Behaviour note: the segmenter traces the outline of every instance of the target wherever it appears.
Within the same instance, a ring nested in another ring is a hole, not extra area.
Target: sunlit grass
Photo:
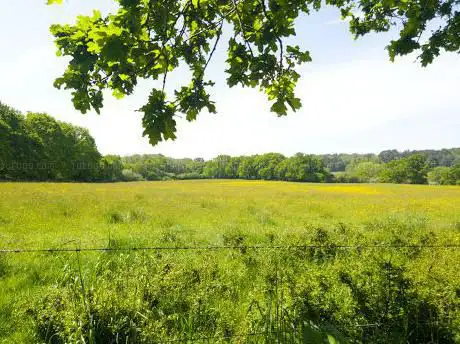
[[[105,244],[109,237],[127,240],[139,240],[152,243],[158,243],[165,229],[179,227],[185,232],[191,233],[196,240],[202,243],[214,244],[219,234],[227,230],[239,229],[253,233],[253,240],[257,242],[266,231],[281,233],[302,230],[308,225],[319,225],[332,226],[340,222],[359,227],[368,222],[390,216],[423,216],[436,231],[452,229],[460,220],[460,190],[456,187],[411,186],[403,185],[344,185],[300,184],[280,182],[244,181],[201,181],[101,184],[53,184],[47,183],[1,184],[0,219],[1,248],[25,248],[75,246],[91,247]]]
[[[171,247],[181,246],[319,244],[324,230],[327,244],[460,244],[460,187],[375,184],[321,184],[228,180],[200,180],[106,184],[0,183],[0,249],[15,249],[164,246]],[[344,266],[357,273],[383,258],[398,261],[407,268],[406,275],[411,278],[420,294],[442,307],[440,300],[451,300],[460,286],[457,274],[459,257],[458,251],[415,252],[413,261],[398,253],[365,252],[365,257],[345,254],[336,262],[311,267],[312,261],[299,260],[301,256],[284,257],[266,255],[264,259],[257,253],[216,253],[215,258],[205,258],[197,253],[169,253],[158,258],[158,264],[175,264],[186,270],[169,276],[171,282],[154,281],[158,283],[187,283],[188,274],[198,269],[203,276],[195,292],[200,294],[209,283],[214,283],[211,275],[218,272],[227,288],[237,288],[219,303],[210,296],[207,300],[224,317],[237,317],[225,325],[240,333],[248,332],[245,310],[252,297],[260,301],[265,276],[272,269],[268,261],[283,261],[289,271],[295,272],[297,288],[314,283],[307,288],[320,288],[315,280],[304,280],[303,271],[316,274],[326,273],[334,280]],[[40,300],[51,285],[66,286],[70,277],[77,271],[75,254],[0,254],[0,342],[26,342],[33,338],[34,329],[25,315],[30,300]],[[97,290],[113,290],[100,296],[111,300],[118,295],[111,282],[110,272],[117,274],[118,283],[127,283],[126,299],[136,300],[137,280],[157,277],[142,271],[152,269],[152,274],[158,274],[157,267],[148,268],[150,257],[113,253],[107,256],[89,252],[80,256],[85,279]],[[344,300],[340,310],[335,310],[332,290],[326,301],[338,322],[348,323],[356,306],[348,290],[336,285],[334,291]],[[114,268],[96,273],[105,264]],[[242,303],[231,312],[232,302]],[[18,327],[11,326],[16,320],[22,324]],[[432,296],[435,290],[445,296]]]

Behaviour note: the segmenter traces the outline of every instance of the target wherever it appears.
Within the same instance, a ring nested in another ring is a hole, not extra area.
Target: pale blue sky
[[[106,12],[116,8],[112,0],[66,0],[63,6],[46,6],[44,0],[18,1],[1,0],[0,5],[0,41],[2,47],[0,57],[0,100],[23,111],[47,112],[58,119],[67,121],[89,128],[101,152],[107,154],[162,153],[169,156],[210,158],[220,154],[240,155],[274,151],[290,155],[299,151],[311,153],[354,152],[378,152],[385,149],[401,149],[449,148],[460,145],[460,101],[458,87],[460,76],[460,56],[456,54],[445,54],[426,69],[414,62],[414,56],[398,59],[395,64],[390,63],[384,47],[396,33],[373,35],[354,41],[348,31],[347,24],[340,22],[337,11],[328,9],[299,20],[297,43],[311,52],[314,61],[300,70],[302,77],[296,90],[304,105],[302,110],[280,119],[269,112],[270,105],[263,94],[254,89],[226,88],[223,70],[224,52],[220,52],[210,67],[209,76],[217,82],[213,95],[218,111],[217,115],[201,114],[196,122],[178,121],[178,139],[152,147],[142,135],[141,114],[134,111],[144,103],[152,85],[149,81],[141,82],[134,95],[118,101],[108,94],[101,116],[94,113],[83,115],[73,109],[69,93],[52,88],[53,81],[65,68],[65,59],[56,57],[49,26],[57,22],[72,22],[77,14],[89,13],[94,7]],[[172,84],[188,83],[186,74],[179,71],[173,77]]]

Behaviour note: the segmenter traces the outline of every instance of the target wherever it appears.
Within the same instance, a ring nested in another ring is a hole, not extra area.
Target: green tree
[[[176,178],[181,179],[198,179],[203,178],[203,171],[205,164],[203,159],[201,158],[197,158],[193,159],[183,159],[184,162],[185,160],[185,172],[176,176]]]
[[[257,155],[255,156],[245,156],[241,159],[238,170],[238,174],[239,178],[246,179],[257,179],[258,175],[256,166],[255,161],[257,159]]]
[[[451,167],[450,176],[451,176],[452,184],[459,185],[460,185],[460,162]],[[455,184],[454,182],[455,179]]]
[[[89,181],[98,179],[100,171],[99,161],[101,157],[94,140],[86,129],[74,126],[70,124],[58,121],[46,114],[40,113],[29,113],[25,116],[19,112],[0,103],[0,179],[27,180],[74,180]]]
[[[427,175],[427,179],[429,184],[442,185],[450,184],[449,181],[450,168],[448,167],[442,166],[438,166],[429,171]]]
[[[142,181],[143,179],[142,175],[139,174],[135,172],[130,169],[124,169],[122,172],[122,177],[123,181],[129,182],[132,181]]]
[[[260,179],[269,180],[276,179],[276,168],[285,158],[282,154],[276,153],[266,153],[268,154],[259,155],[255,158],[254,163],[257,170],[257,174]]]
[[[227,155],[220,155],[215,158],[207,162],[206,163],[203,172],[204,175],[209,178],[229,178],[233,177],[230,174],[231,172],[228,167],[230,163],[232,158]]]
[[[401,158],[401,156],[399,152],[397,150],[393,149],[394,150],[386,150],[381,152],[378,156],[381,162],[383,163],[387,163],[394,160]]]
[[[144,179],[149,180],[176,179],[191,179],[202,178],[203,170],[205,162],[202,158],[190,159],[191,158],[177,159],[166,157],[160,154],[146,154],[144,155],[134,155],[122,158],[122,161],[125,168],[131,170],[135,173],[140,174]]]
[[[122,161],[120,157],[115,155],[105,155],[100,161],[100,174],[99,178],[104,181],[119,181],[123,179],[123,165]]]
[[[98,178],[101,155],[98,151],[94,139],[86,128],[77,127],[73,127],[73,137],[75,145],[74,147],[75,151],[75,160],[72,161],[73,169],[73,174],[72,179],[82,181],[91,181]]]
[[[426,156],[422,154],[414,154],[402,159],[390,161],[389,163],[385,164],[379,176],[380,180],[383,182],[396,183],[425,184],[427,180],[427,173],[429,169]]]
[[[378,175],[382,169],[382,165],[375,162],[369,161],[365,161],[355,164],[347,166],[347,174],[352,178],[357,178],[358,182],[374,183],[378,181]]]
[[[345,171],[346,166],[346,162],[344,160],[342,156],[342,154],[326,154],[320,156],[323,161],[325,165],[331,172],[344,171]]]
[[[229,177],[234,179],[239,178],[239,167],[243,157],[231,157],[231,158],[227,165],[226,164],[225,172]]]
[[[168,159],[162,155],[157,155],[155,156],[147,156],[140,160],[136,162],[133,166],[133,171],[143,176],[147,180],[160,180],[169,177],[168,172]]]
[[[329,173],[325,167],[323,161],[319,158],[313,155],[306,155],[302,153],[298,153],[293,156],[280,162],[276,169],[277,178],[284,180],[291,181],[314,182],[325,182],[329,177]]]
[[[20,146],[13,143],[18,143],[17,135],[21,136],[20,132],[22,131],[23,125],[23,116],[17,111],[0,102],[0,179],[11,179],[13,178],[11,169],[13,165],[14,160],[18,158],[18,149]]]
[[[427,174],[429,167],[426,156],[422,154],[414,154],[409,157],[404,159],[407,161],[407,165],[406,169],[407,173],[407,179],[409,183],[414,184],[425,184],[427,181]]]
[[[69,147],[64,141],[66,137],[62,129],[61,124],[52,117],[43,113],[28,113],[25,119],[25,124],[27,128],[28,134],[33,140],[35,144],[34,154],[29,159],[34,165],[35,177],[44,180],[62,180],[70,178],[69,173],[69,153],[71,157],[73,152],[69,152]]]
[[[443,166],[436,167],[429,172],[428,173],[428,181],[430,184],[447,185],[460,185],[460,163],[451,167],[447,167]]]
[[[271,110],[280,116],[287,114],[288,107],[295,111],[301,107],[301,101],[293,94],[300,75],[296,71],[297,66],[311,61],[310,53],[291,42],[296,34],[295,21],[302,15],[308,15],[325,5],[336,6],[341,12],[342,18],[349,19],[350,30],[356,38],[371,32],[389,31],[393,26],[400,30],[400,35],[387,46],[390,59],[417,51],[421,65],[425,66],[443,51],[459,52],[460,48],[460,0],[440,0],[428,1],[328,0],[324,2],[317,0],[168,0],[159,1],[139,0],[117,0],[119,7],[118,12],[104,17],[96,10],[92,16],[79,16],[74,25],[53,25],[51,29],[60,55],[70,56],[71,60],[63,76],[55,80],[55,87],[72,89],[72,98],[75,108],[84,113],[92,108],[98,113],[103,105],[103,90],[110,89],[116,98],[131,94],[140,79],[162,80],[162,86],[152,89],[145,105],[140,108],[144,132],[152,144],[176,137],[175,115],[182,112],[190,122],[202,111],[217,112],[208,89],[215,84],[206,78],[206,70],[222,38],[224,25],[231,30],[227,53],[227,84],[231,87],[237,85],[260,88],[272,103]],[[191,70],[192,76],[188,83],[178,88],[170,99],[165,92],[165,86],[169,73],[184,64]],[[59,3],[63,0],[48,0],[48,3]],[[434,21],[438,29],[431,30]]]

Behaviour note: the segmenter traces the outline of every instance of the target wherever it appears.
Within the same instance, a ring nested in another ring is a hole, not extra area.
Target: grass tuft
[[[0,215],[0,226],[9,224],[10,222],[10,220],[5,217]]]
[[[119,224],[126,223],[126,219],[125,217],[121,212],[117,211],[112,211],[108,213],[107,212],[106,216],[108,223],[113,224]]]
[[[105,214],[106,219],[109,224],[140,224],[148,222],[149,216],[141,209],[133,209],[125,213],[118,211],[111,211]]]

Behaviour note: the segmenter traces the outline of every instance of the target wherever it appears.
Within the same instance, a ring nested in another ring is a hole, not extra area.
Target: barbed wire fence
[[[166,246],[112,247],[87,247],[65,248],[4,248],[0,249],[0,253],[6,254],[13,253],[47,253],[70,252],[82,252],[137,251],[182,251],[189,250],[193,251],[214,250],[280,250],[303,249],[321,249],[330,248],[330,245],[310,245],[231,245],[209,246]],[[406,248],[415,249],[460,249],[460,244],[445,244],[439,245],[413,244],[385,244],[381,245],[377,244],[347,245],[339,245],[332,246],[337,249],[402,249]]]
[[[299,244],[297,245],[214,245],[192,246],[143,246],[109,247],[83,247],[67,248],[63,247],[47,248],[0,248],[0,256],[5,255],[38,254],[67,253],[112,252],[172,251],[210,251],[237,250],[242,252],[264,250],[284,251],[291,250],[316,250],[329,249],[331,245]],[[305,335],[302,329],[289,329],[282,326],[274,331],[269,330],[242,334],[234,334],[210,336],[194,336],[168,340],[160,343],[211,343],[223,341],[233,343],[311,343],[305,340]],[[427,250],[460,250],[460,244],[333,244],[334,249],[343,250],[364,250],[368,249],[383,250],[414,249]],[[383,329],[389,325],[381,322],[355,324],[354,326],[362,330],[362,343],[366,343],[366,337],[368,333]],[[439,325],[439,319],[417,320],[417,328],[425,326],[430,327]],[[388,290],[387,303],[391,298],[391,257],[387,266]],[[283,290],[282,286],[284,282],[283,278],[278,275],[280,267],[276,265],[276,288]],[[433,334],[430,343],[440,343],[438,334]],[[276,303],[282,302],[282,294],[280,300],[275,300]]]

